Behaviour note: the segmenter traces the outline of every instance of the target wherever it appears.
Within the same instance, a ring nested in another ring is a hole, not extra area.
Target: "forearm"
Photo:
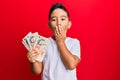
[[[38,75],[42,72],[43,68],[43,63],[41,62],[35,62],[30,64],[32,65],[30,66],[31,70],[34,74]]]
[[[59,49],[61,58],[66,68],[70,69],[71,70],[75,68],[76,68],[78,61],[79,63],[79,58],[72,54],[67,48],[64,42],[60,42],[62,43],[57,43],[58,49]]]

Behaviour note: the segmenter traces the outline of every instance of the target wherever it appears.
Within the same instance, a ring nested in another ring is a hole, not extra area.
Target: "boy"
[[[31,63],[31,69],[33,73],[38,74],[42,73],[42,80],[77,80],[76,75],[76,67],[80,60],[80,45],[79,40],[71,38],[66,36],[67,30],[70,29],[71,25],[71,21],[69,19],[69,14],[65,7],[61,4],[59,3],[55,3],[51,8],[49,14],[49,26],[50,28],[53,32],[53,36],[49,38],[50,43],[48,47],[47,48],[44,58],[42,62],[39,62],[35,60],[38,56],[38,55],[42,54],[42,51],[44,50],[39,50],[36,48],[29,51],[27,55],[28,59]]]

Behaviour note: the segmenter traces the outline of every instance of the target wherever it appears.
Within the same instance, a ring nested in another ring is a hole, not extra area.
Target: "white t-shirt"
[[[64,65],[61,59],[60,54],[58,50],[57,45],[55,41],[56,40],[54,40],[50,37],[49,39],[50,43],[46,51],[46,55],[44,57],[43,61],[44,67],[42,76],[42,80],[77,80],[76,73],[76,69],[72,70],[67,69]],[[65,41],[65,43],[69,51],[74,55],[75,55],[80,58],[80,45],[79,40],[68,37],[67,37]]]

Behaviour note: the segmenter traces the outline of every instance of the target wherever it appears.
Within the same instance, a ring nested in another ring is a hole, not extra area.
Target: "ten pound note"
[[[49,42],[48,38],[44,37],[39,35],[38,32],[32,33],[33,32],[29,32],[22,40],[23,45],[25,46],[28,51],[34,48],[38,48],[40,50],[41,48],[42,52],[43,53],[39,54],[39,55],[36,59],[37,61],[42,62],[45,55],[45,51],[46,51],[48,44],[49,46]]]

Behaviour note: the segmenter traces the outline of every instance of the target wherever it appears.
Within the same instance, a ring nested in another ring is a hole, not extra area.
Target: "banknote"
[[[35,33],[29,32],[22,40],[22,42],[25,47],[28,51],[34,48],[36,48],[40,50],[42,50],[42,52],[36,59],[36,60],[41,62],[43,59],[45,55],[47,47],[48,47],[49,43],[49,39],[45,37],[38,34],[38,32],[33,32]]]
[[[37,41],[38,37],[38,32],[36,32],[32,34],[29,36],[28,42],[30,43],[30,49],[36,48],[35,47],[35,45]]]
[[[44,37],[39,35],[38,38],[37,42],[36,43],[36,47],[40,48],[38,47],[40,47],[44,49],[45,51],[49,43],[49,40],[48,39]]]
[[[41,62],[43,59],[43,58],[45,55],[47,47],[49,44],[49,43],[48,39],[44,37],[39,35],[38,38],[36,45],[36,48],[41,49],[43,53],[36,58],[36,60]]]
[[[23,38],[22,42],[28,50],[32,49],[30,48],[30,44],[29,39],[30,39],[30,35],[32,35],[32,33],[30,32]]]

